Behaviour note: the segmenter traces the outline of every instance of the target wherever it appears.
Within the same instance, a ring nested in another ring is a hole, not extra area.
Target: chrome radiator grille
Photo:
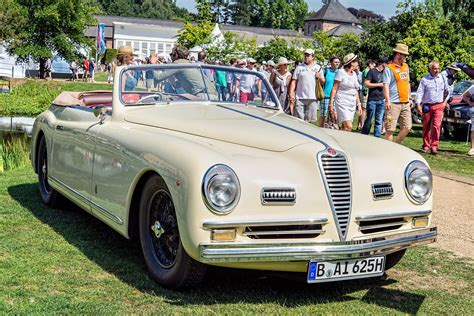
[[[351,187],[350,172],[346,157],[340,153],[331,154],[323,152],[319,157],[320,166],[331,206],[338,229],[341,240],[345,240],[350,219],[351,207]]]

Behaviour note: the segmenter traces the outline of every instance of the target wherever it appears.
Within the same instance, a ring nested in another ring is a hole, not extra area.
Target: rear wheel
[[[464,141],[466,141],[468,138],[469,133],[470,135],[470,131],[468,130],[468,126],[466,125],[467,126],[462,126],[458,128],[455,128],[452,133],[455,140]]]
[[[149,178],[144,187],[140,203],[139,226],[140,238],[142,250],[147,266],[152,276],[157,282],[166,287],[176,289],[190,288],[200,283],[204,277],[206,266],[194,260],[187,255],[181,242],[180,237],[177,219],[174,206],[169,190],[161,177],[155,175]]]
[[[386,255],[385,270],[388,270],[395,266],[403,257],[406,251],[406,249],[405,249]]]
[[[62,198],[58,192],[51,187],[48,181],[48,172],[49,168],[48,161],[47,148],[46,141],[45,137],[42,137],[39,144],[39,148],[37,156],[36,164],[38,173],[38,178],[40,194],[43,203],[51,207],[57,207],[60,203]]]

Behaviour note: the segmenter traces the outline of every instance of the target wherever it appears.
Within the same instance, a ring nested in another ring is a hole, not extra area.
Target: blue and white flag
[[[97,43],[97,53],[102,55],[104,54],[106,50],[105,37],[104,35],[105,31],[105,23],[101,23],[99,24],[98,24]]]

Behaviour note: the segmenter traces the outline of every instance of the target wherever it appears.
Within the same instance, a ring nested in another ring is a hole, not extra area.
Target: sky
[[[395,14],[397,3],[401,0],[339,0],[346,8],[353,7],[359,9],[361,8],[373,11],[386,17],[389,18]],[[176,0],[177,6],[184,7],[190,11],[195,12],[195,0]],[[305,0],[308,4],[310,11],[314,10],[315,11],[319,10],[323,5],[321,0]]]

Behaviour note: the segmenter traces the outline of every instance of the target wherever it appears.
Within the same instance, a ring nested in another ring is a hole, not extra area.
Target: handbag
[[[339,130],[339,126],[336,121],[335,121],[332,119],[330,114],[329,113],[326,117],[326,120],[324,121],[324,125],[323,127],[325,128]]]
[[[319,101],[323,100],[325,96],[323,87],[322,86],[320,80],[316,80],[316,99]]]

